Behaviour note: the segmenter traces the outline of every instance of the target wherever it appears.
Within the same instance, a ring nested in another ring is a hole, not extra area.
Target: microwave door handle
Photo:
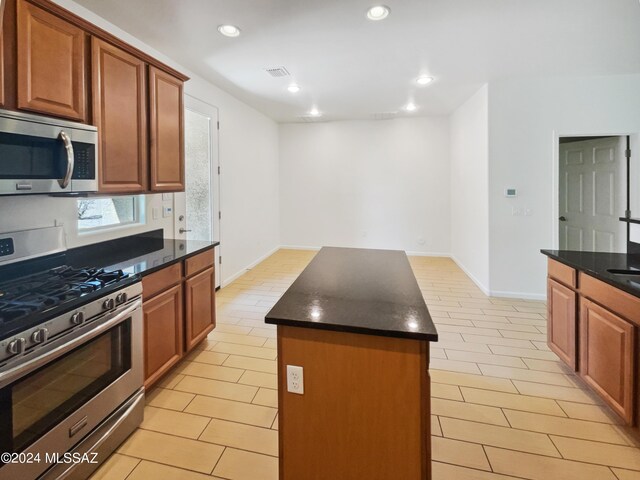
[[[60,187],[64,189],[69,185],[72,175],[74,168],[74,152],[72,142],[70,138],[66,132],[60,131],[59,137],[63,142],[65,147],[67,158],[67,169],[64,178],[58,180]]]

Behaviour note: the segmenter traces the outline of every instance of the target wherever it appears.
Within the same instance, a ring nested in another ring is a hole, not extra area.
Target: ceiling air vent
[[[307,123],[314,123],[322,120],[322,118],[318,116],[306,115],[296,117],[301,121]]]
[[[289,76],[290,74],[287,69],[283,66],[278,67],[268,68],[267,67],[266,72],[271,76],[276,78]]]
[[[371,116],[373,120],[384,120],[394,118],[397,116],[397,112],[382,112],[378,113],[373,113]]]

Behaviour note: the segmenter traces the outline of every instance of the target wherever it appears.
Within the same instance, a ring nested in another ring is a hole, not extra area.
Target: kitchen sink
[[[634,270],[614,269],[609,269],[606,271],[615,275],[628,276],[640,276],[640,270]]]

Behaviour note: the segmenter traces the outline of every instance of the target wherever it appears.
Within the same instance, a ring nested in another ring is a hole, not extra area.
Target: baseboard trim
[[[248,265],[244,268],[227,278],[221,281],[221,288],[225,287],[246,273],[260,263],[281,249],[281,247],[277,246],[255,260]]]
[[[547,299],[546,294],[539,294],[527,293],[504,291],[491,291],[491,297],[506,298],[520,299],[529,300],[535,300],[546,301]]]
[[[298,250],[302,250],[317,251],[319,250],[323,247],[315,246],[308,246],[288,245],[282,245],[281,244],[280,249]]]
[[[450,255],[450,257],[456,264],[476,285],[485,295],[490,296],[494,296],[492,291],[475,277],[462,263],[460,260],[453,255]]]
[[[489,297],[508,298],[546,301],[546,294],[540,294],[492,290],[488,288],[481,282],[452,254],[436,252],[421,252],[407,251],[408,256],[438,257],[443,258],[451,258],[456,264],[474,283],[483,293]],[[281,249],[298,250],[317,251],[322,248],[319,246],[282,245],[272,249],[254,261],[250,263],[247,267],[228,277],[221,282],[221,287],[225,287],[232,282]]]

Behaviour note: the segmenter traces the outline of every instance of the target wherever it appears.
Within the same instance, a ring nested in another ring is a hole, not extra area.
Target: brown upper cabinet
[[[18,108],[80,121],[85,121],[86,100],[85,49],[85,31],[23,0],[17,0],[17,84]]]
[[[0,107],[12,110],[25,110],[96,125],[99,137],[98,166],[99,193],[122,194],[185,191],[183,85],[188,77],[119,38],[49,0],[0,0]]]
[[[185,179],[184,158],[184,138],[183,81],[152,66],[149,69],[150,128],[150,160],[151,186],[150,191],[177,191],[184,190]]]
[[[94,124],[98,127],[99,149],[99,191],[104,192],[120,193],[125,192],[141,192],[148,189],[146,65],[143,61],[108,43],[92,37],[92,91]]]

